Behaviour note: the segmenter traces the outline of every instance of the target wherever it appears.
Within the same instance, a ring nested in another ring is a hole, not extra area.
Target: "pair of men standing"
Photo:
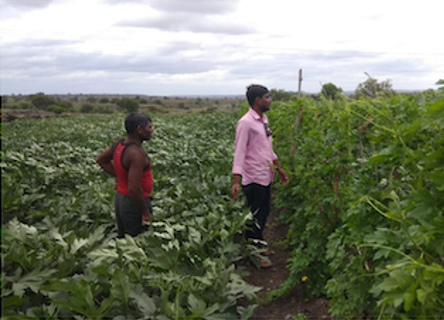
[[[250,85],[246,94],[250,109],[239,121],[236,128],[235,152],[232,172],[234,176],[231,194],[234,199],[238,199],[238,193],[242,186],[249,207],[253,214],[254,219],[245,235],[247,239],[256,240],[258,246],[264,240],[263,233],[267,218],[271,210],[271,184],[273,180],[275,168],[277,168],[280,183],[284,184],[288,183],[288,176],[282,168],[273,150],[271,132],[265,112],[269,110],[271,101],[268,89],[260,85]],[[142,146],[143,141],[150,140],[153,132],[152,121],[148,116],[138,113],[133,113],[126,118],[125,125],[128,137],[118,141],[101,153],[97,159],[97,163],[108,173],[117,177],[117,194],[115,202],[119,238],[127,234],[134,236],[143,231],[143,224],[149,222],[153,217],[149,196],[153,188],[153,182],[151,170],[152,165]],[[272,266],[266,259],[260,258],[259,263],[263,269]],[[265,256],[273,255],[274,251],[265,251],[261,254]]]

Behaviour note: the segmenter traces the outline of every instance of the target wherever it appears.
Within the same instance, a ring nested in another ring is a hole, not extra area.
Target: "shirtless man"
[[[153,219],[152,210],[152,206],[149,197],[153,189],[152,164],[148,156],[142,147],[143,141],[149,141],[154,131],[151,118],[144,114],[140,113],[131,113],[125,120],[125,125],[127,137],[114,143],[100,154],[96,161],[105,172],[117,177],[117,194],[115,200],[115,207],[119,238],[123,238],[125,234],[135,236],[141,233],[144,229],[144,225]]]

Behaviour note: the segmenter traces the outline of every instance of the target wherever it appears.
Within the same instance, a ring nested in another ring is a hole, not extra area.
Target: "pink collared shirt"
[[[267,136],[264,124],[268,124],[268,119],[265,114],[260,117],[256,111],[250,108],[248,112],[238,121],[236,129],[236,135],[234,159],[232,173],[242,175],[242,185],[247,185],[251,183],[256,183],[267,187],[273,180],[274,174],[274,170],[272,166],[273,162],[277,157],[273,150],[272,143],[272,136]]]

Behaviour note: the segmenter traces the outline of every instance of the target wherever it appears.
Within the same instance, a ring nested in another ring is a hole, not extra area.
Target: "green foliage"
[[[90,104],[86,103],[85,104],[84,103],[80,109],[80,112],[83,113],[89,113],[93,112],[94,108],[94,106]]]
[[[123,98],[119,101],[118,105],[120,110],[123,110],[127,112],[137,112],[139,109],[139,101],[135,99],[127,98]]]
[[[337,87],[337,86],[332,83],[327,83],[322,86],[321,94],[327,99],[331,100],[335,100],[341,97],[341,93],[343,92],[342,88]]]
[[[327,295],[330,299],[330,311],[337,316],[350,317],[368,312],[379,313],[382,318],[392,318],[396,315],[406,318],[416,316],[433,317],[444,314],[444,287],[442,258],[444,254],[444,150],[444,135],[439,134],[444,127],[444,97],[435,93],[416,94],[347,102],[325,100],[320,103],[306,99],[291,103],[274,104],[268,114],[273,132],[276,152],[290,176],[290,184],[277,190],[275,204],[286,209],[281,217],[290,225],[286,243],[291,251],[289,263],[290,276],[279,289],[269,294],[271,299],[286,294],[306,276],[308,280],[304,284],[308,296]]]
[[[381,81],[381,82],[376,79],[370,77],[362,83],[360,83],[355,91],[355,95],[358,97],[375,98],[379,96],[391,96],[394,92],[390,80]]]
[[[437,89],[442,92],[444,91],[444,80],[442,79],[441,79],[437,81],[436,85],[441,86]]]
[[[29,109],[31,108],[31,104],[28,102],[21,102],[19,105],[21,109]]]
[[[91,103],[96,103],[98,99],[97,98],[93,96],[89,96],[88,98],[87,96],[86,102]]]
[[[105,114],[109,114],[113,113],[113,110],[110,108],[106,106],[99,106],[95,108],[94,112],[97,113]]]
[[[110,102],[110,100],[108,98],[104,97],[103,97],[99,99],[99,103],[105,104]]]
[[[57,103],[57,101],[53,98],[49,96],[44,95],[44,93],[39,93],[31,97],[31,102],[37,109],[46,110],[51,105],[56,105]]]
[[[288,101],[292,99],[294,97],[296,97],[296,94],[292,92],[284,91],[286,90],[276,89],[271,89],[270,91],[270,95],[274,102],[275,101]]]
[[[75,318],[84,317],[90,319],[118,318],[149,319],[249,319],[255,307],[254,303],[247,308],[237,307],[239,299],[255,300],[255,294],[259,289],[244,282],[233,264],[247,252],[245,245],[232,240],[244,227],[251,215],[241,202],[231,201],[228,188],[232,154],[232,137],[236,121],[236,115],[216,114],[170,116],[157,115],[153,119],[157,133],[146,147],[153,163],[156,190],[152,193],[155,219],[148,231],[134,238],[117,239],[113,204],[115,179],[102,172],[94,161],[99,152],[124,135],[123,127],[124,115],[94,116],[8,123],[3,126],[4,160],[2,164],[3,235],[2,244],[2,303],[4,317]]]
[[[47,107],[46,110],[52,112],[57,113],[55,114],[60,114],[67,111],[67,109],[61,106],[57,105],[51,105]]]

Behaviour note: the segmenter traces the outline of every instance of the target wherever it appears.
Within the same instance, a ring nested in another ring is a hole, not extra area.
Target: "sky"
[[[0,91],[1,95],[43,93],[48,94],[130,94],[153,95],[243,95],[247,86],[253,83],[263,84],[270,89],[298,91],[298,72],[302,68],[302,88],[304,92],[319,93],[323,84],[331,82],[345,91],[352,91],[369,76],[382,81],[389,79],[395,90],[416,90],[437,89],[436,82],[444,77],[444,42],[442,38],[442,15],[444,4],[442,0],[374,0],[370,1],[356,0],[162,0],[0,0]]]

